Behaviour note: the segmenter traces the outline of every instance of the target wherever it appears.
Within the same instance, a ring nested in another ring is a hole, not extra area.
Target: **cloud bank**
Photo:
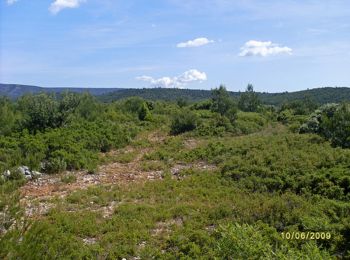
[[[180,88],[189,83],[198,81],[201,82],[207,80],[207,78],[206,73],[202,72],[199,71],[195,69],[192,69],[187,71],[176,77],[163,77],[158,79],[154,79],[154,78],[149,76],[145,76],[137,77],[136,79],[138,80],[145,81],[150,83],[152,87],[167,88]]]
[[[85,0],[56,0],[50,5],[49,10],[52,14],[56,14],[60,12],[62,10],[66,8],[75,8],[79,7],[82,2],[85,2]]]
[[[210,40],[204,37],[200,37],[202,38],[197,38],[193,40],[190,40],[186,42],[182,42],[177,44],[177,47],[180,48],[197,47],[203,46],[215,42],[212,40]]]
[[[259,41],[251,40],[247,42],[241,48],[241,53],[240,51],[239,56],[243,57],[252,56],[260,56],[264,57],[272,55],[285,54],[292,54],[292,49],[288,47],[284,46],[282,48],[279,44],[273,43],[270,41]]]

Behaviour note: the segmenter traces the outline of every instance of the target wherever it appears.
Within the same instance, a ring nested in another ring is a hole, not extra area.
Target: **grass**
[[[65,183],[66,184],[72,183],[76,182],[77,179],[75,175],[73,174],[66,174],[61,177],[61,182]]]
[[[134,151],[122,151],[124,152],[115,153],[115,152],[104,154],[101,156],[100,157],[100,163],[103,164],[115,163],[116,162],[122,163],[124,164],[132,162],[136,157],[138,154],[138,152]]]

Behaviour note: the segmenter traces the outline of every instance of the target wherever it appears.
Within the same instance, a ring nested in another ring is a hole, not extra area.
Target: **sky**
[[[0,0],[0,83],[24,84],[48,87],[104,87],[127,88],[161,87],[176,88],[211,89],[223,84],[231,91],[243,91],[250,82],[257,91],[270,92],[296,91],[311,88],[331,86],[350,86],[350,0],[172,0]]]

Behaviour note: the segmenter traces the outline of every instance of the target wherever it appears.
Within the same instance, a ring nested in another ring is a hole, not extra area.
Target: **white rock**
[[[43,174],[37,171],[32,171],[31,174],[33,177],[39,177]]]
[[[25,174],[26,171],[25,166],[20,166],[19,168],[18,166],[18,170],[22,175],[26,175]]]
[[[6,170],[3,174],[3,176],[8,177],[10,177],[11,173],[9,170]]]

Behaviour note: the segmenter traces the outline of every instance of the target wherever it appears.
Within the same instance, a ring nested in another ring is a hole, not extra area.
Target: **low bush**
[[[182,111],[174,115],[173,119],[172,120],[170,128],[171,130],[171,134],[176,135],[196,129],[198,120],[197,115],[192,112],[193,111],[187,110],[182,110]]]

